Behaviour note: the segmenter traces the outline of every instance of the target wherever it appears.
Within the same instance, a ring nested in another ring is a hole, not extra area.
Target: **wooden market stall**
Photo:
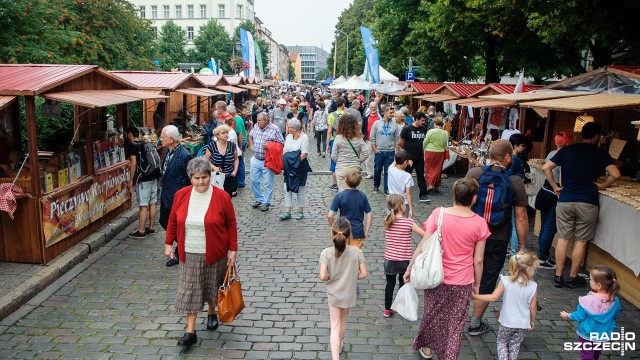
[[[611,187],[600,192],[600,205],[597,229],[595,238],[589,245],[587,258],[585,263],[587,268],[599,264],[606,264],[615,270],[621,285],[621,295],[640,308],[640,237],[640,184],[624,176]],[[612,152],[611,144],[614,140],[627,142],[621,152],[621,157],[627,156],[636,158],[640,149],[638,138],[638,130],[630,122],[638,119],[638,109],[640,109],[640,95],[614,94],[603,93],[522,103],[522,107],[530,108],[535,107],[548,110],[549,116],[545,139],[545,152],[551,151],[552,135],[561,131],[573,131],[579,116],[593,116],[593,120],[603,125],[604,135],[609,135],[601,146]],[[544,163],[543,159],[531,159],[530,164],[537,177],[545,178],[541,168]],[[581,135],[575,133],[577,140]]]
[[[24,193],[15,196],[17,205],[12,218],[7,212],[0,212],[0,261],[35,263],[47,263],[126,210],[131,207],[131,195],[127,187],[130,176],[129,162],[125,157],[121,129],[128,126],[128,103],[163,96],[135,90],[134,85],[92,65],[44,65],[0,64],[0,106],[4,103],[4,118],[12,124],[14,141],[9,143],[11,154],[24,152],[29,155],[23,163],[21,155],[18,160],[4,165],[10,169],[3,173],[0,183],[16,183]],[[39,151],[36,124],[36,114],[54,118],[59,117],[61,110],[60,102],[74,104],[73,135],[68,138],[52,141],[60,147],[50,152]],[[107,112],[107,106],[115,106],[115,121]],[[20,119],[21,102],[24,106],[25,118]],[[26,130],[27,145],[20,140]],[[23,119],[27,129],[20,128]],[[25,166],[20,170],[21,162]]]

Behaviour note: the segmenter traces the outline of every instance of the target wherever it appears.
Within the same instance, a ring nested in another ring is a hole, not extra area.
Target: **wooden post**
[[[549,110],[546,123],[545,124],[544,138],[543,138],[541,158],[545,158],[550,151],[550,139],[551,137],[549,133],[553,130],[553,124],[555,120],[556,111],[552,110]]]
[[[521,107],[519,109],[519,118],[518,129],[520,132],[520,133],[524,135],[526,130],[525,124],[527,108]]]
[[[37,134],[36,129],[35,102],[35,96],[25,96],[26,122],[27,127],[28,143],[29,158],[31,182],[31,190],[34,197],[39,198],[41,194],[40,177],[39,178],[38,159]]]
[[[171,92],[171,91],[167,89],[165,90],[164,91],[164,95],[170,97],[161,101],[165,101],[165,107],[164,124],[162,124],[162,129],[170,123],[169,117],[170,113]]]
[[[94,111],[88,111],[83,114],[83,118],[86,123],[85,133],[86,151],[86,157],[87,175],[92,176],[95,174],[94,164],[93,159],[94,161],[93,152],[93,141],[91,127],[91,119],[90,117],[94,115]],[[79,119],[81,123],[83,119]],[[80,108],[78,106],[78,111]]]
[[[199,127],[201,125],[200,122],[200,116],[201,106],[200,104],[201,100],[201,96],[196,96],[197,100],[196,109],[196,123]]]

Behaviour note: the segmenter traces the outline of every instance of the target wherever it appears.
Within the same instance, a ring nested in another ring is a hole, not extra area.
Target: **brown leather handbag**
[[[244,309],[245,305],[243,299],[240,280],[235,263],[234,266],[228,266],[223,283],[219,288],[217,296],[218,318],[221,323],[231,323],[240,312]]]

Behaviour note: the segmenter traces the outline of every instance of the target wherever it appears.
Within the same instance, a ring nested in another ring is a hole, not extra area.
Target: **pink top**
[[[468,285],[474,283],[474,274],[473,259],[475,246],[478,241],[484,241],[489,237],[490,233],[488,226],[485,220],[476,214],[472,216],[461,216],[445,213],[442,222],[442,244],[443,254],[444,284],[453,285]],[[436,208],[423,225],[423,229],[430,233],[436,232],[440,208]]]
[[[579,302],[582,307],[586,310],[594,314],[602,314],[608,311],[613,306],[614,302],[612,301],[608,301],[609,295],[607,294],[601,294],[593,292],[589,292],[586,296],[579,297]]]

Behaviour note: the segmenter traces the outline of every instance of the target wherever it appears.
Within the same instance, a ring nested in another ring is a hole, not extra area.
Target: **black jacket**
[[[298,194],[299,186],[306,186],[307,174],[312,171],[312,170],[307,159],[303,161],[300,160],[301,150],[286,152],[283,156],[284,176],[284,180],[287,190]]]

